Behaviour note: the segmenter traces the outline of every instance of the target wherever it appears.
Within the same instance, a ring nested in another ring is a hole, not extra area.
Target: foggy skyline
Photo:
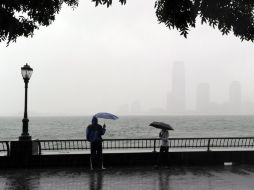
[[[0,116],[23,116],[24,102],[24,83],[20,73],[20,68],[27,63],[35,70],[29,83],[28,96],[28,116],[39,115],[90,115],[103,111],[119,114],[127,112],[129,114],[164,114],[167,107],[167,95],[172,89],[172,71],[174,62],[184,62],[185,76],[186,111],[193,113],[196,109],[196,100],[197,86],[201,83],[209,83],[210,93],[210,100],[214,103],[221,105],[229,101],[229,87],[232,81],[238,81],[241,85],[242,106],[250,114],[254,114],[254,110],[249,102],[254,102],[254,82],[253,42],[242,42],[231,34],[223,37],[220,32],[206,25],[197,24],[196,28],[191,30],[187,40],[176,31],[167,29],[163,24],[158,24],[153,3],[142,0],[137,1],[129,0],[126,6],[121,6],[117,3],[110,8],[100,7],[95,8],[92,2],[81,2],[78,8],[73,10],[65,6],[50,27],[43,27],[36,31],[33,38],[19,38],[16,43],[11,43],[8,48],[4,43],[0,43],[0,79],[1,83]]]
[[[173,62],[172,77],[172,86],[171,91],[168,95],[167,100],[167,109],[166,109],[169,114],[184,114],[186,111],[186,76],[184,64],[185,63],[177,61],[179,62]]]

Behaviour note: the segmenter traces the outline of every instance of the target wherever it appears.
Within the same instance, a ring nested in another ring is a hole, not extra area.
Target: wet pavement
[[[5,170],[1,169],[0,174],[0,189],[3,190],[87,190],[167,190],[254,190],[254,166],[243,165],[239,166],[232,165],[234,166],[217,166],[203,167],[199,166],[195,167],[184,167],[178,166],[156,169],[152,167],[112,168],[108,168],[103,171],[90,171],[84,168],[58,168],[36,169],[9,169]]]

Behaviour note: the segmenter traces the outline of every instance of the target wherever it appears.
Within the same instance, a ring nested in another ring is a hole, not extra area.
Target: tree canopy
[[[200,18],[202,24],[207,23],[211,26],[220,30],[224,34],[228,34],[231,32],[242,40],[254,41],[254,0],[155,0],[155,10],[159,23],[163,23],[170,29],[175,28],[185,37],[187,37],[188,32],[191,27],[195,27],[196,25],[197,18]],[[17,38],[21,36],[28,37],[33,35],[35,29],[37,29],[41,26],[49,26],[55,19],[55,15],[59,13],[63,4],[66,4],[71,7],[74,8],[78,6],[78,0],[0,0],[0,42],[7,41],[7,45],[11,42],[15,42]],[[100,5],[104,5],[108,7],[112,4],[112,0],[91,0],[96,6]],[[120,4],[125,4],[127,0],[119,0]]]

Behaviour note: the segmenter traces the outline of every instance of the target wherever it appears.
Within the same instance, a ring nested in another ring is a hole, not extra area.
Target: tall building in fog
[[[208,83],[202,83],[197,86],[196,97],[196,110],[198,114],[205,114],[209,113],[211,108],[210,91],[210,87]]]
[[[241,86],[240,82],[236,81],[234,81],[230,84],[229,91],[229,105],[230,113],[237,114],[237,113],[241,113],[242,99],[242,93]]]
[[[170,94],[168,95],[167,100],[167,109],[170,114],[184,114],[186,109],[186,89],[185,76],[185,72],[184,63],[182,62],[175,62],[173,63],[172,78],[172,90]]]

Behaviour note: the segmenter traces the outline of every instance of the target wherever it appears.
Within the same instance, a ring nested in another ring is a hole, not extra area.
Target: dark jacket
[[[89,142],[100,142],[102,141],[102,137],[101,136],[105,134],[106,129],[101,126],[102,125],[97,124],[95,125],[91,124],[87,127],[86,132],[86,137]]]

